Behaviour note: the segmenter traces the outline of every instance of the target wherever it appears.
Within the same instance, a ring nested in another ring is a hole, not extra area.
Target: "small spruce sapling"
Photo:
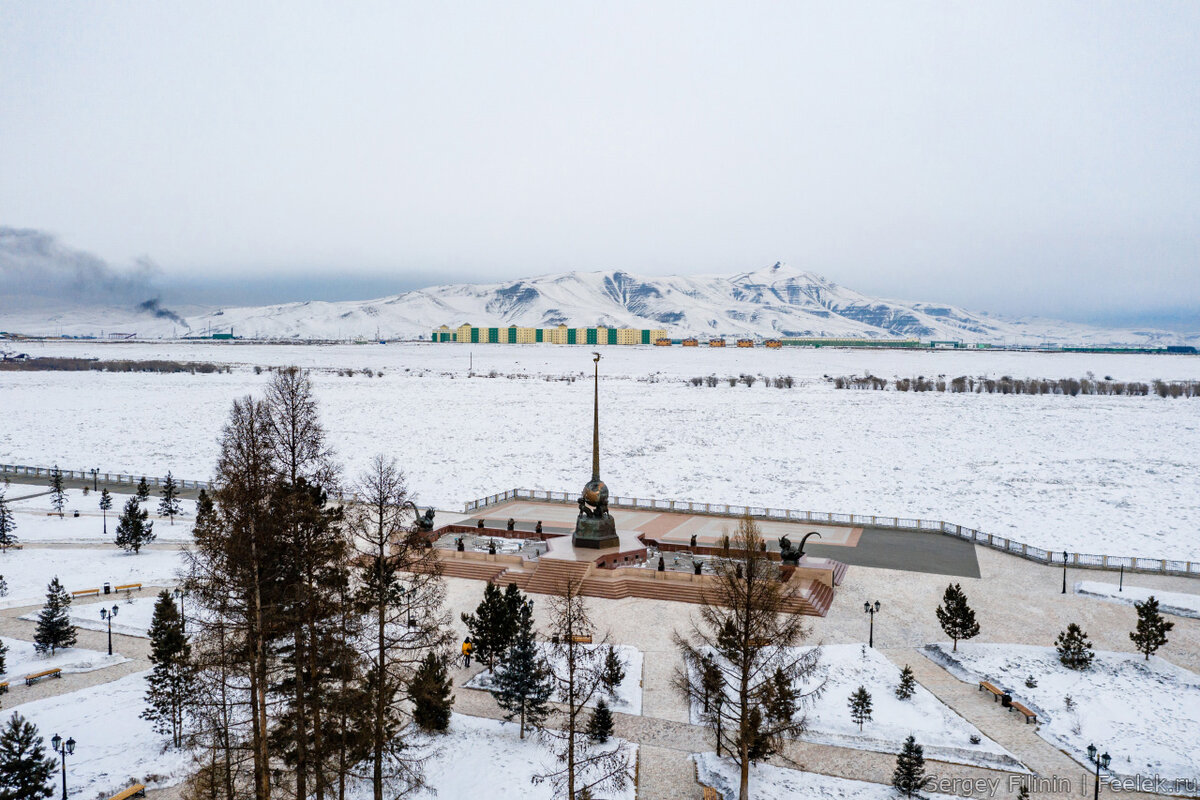
[[[953,641],[953,650],[956,651],[958,641],[970,639],[976,636],[980,631],[980,627],[976,621],[974,612],[969,606],[960,584],[952,584],[947,586],[943,598],[943,603],[936,610],[937,617],[943,630]]]
[[[446,667],[445,660],[433,652],[428,652],[415,672],[410,685],[410,693],[413,703],[413,721],[425,732],[445,732],[449,726],[454,699],[451,682]]]
[[[14,533],[17,523],[7,504],[3,491],[0,491],[0,553],[6,552],[8,548],[18,545],[18,539]]]
[[[35,634],[35,651],[42,655],[48,652],[53,655],[57,650],[73,647],[76,642],[76,630],[70,621],[71,596],[66,591],[56,575],[48,585],[45,605],[39,614]]]
[[[596,743],[606,743],[613,734],[613,718],[610,710],[604,699],[600,699],[597,704],[588,722],[587,733],[589,739]]]
[[[153,541],[157,537],[153,532],[153,522],[148,521],[148,511],[142,508],[136,497],[129,499],[123,510],[117,526],[115,543],[118,547],[136,554],[140,551],[141,547]]]
[[[1165,620],[1159,610],[1159,603],[1153,595],[1144,601],[1134,603],[1138,618],[1135,631],[1129,634],[1131,640],[1135,645],[1138,651],[1144,654],[1146,661],[1159,648],[1168,643],[1167,633],[1173,629],[1175,622]]]
[[[849,697],[850,716],[853,722],[859,725],[861,731],[865,722],[872,719],[873,702],[872,696],[861,684]]]
[[[53,779],[57,765],[56,760],[46,752],[45,743],[36,726],[18,713],[14,713],[0,732],[0,800],[44,800],[52,796],[54,789]]]
[[[606,652],[601,674],[602,683],[609,696],[615,698],[617,693],[617,689],[624,680],[626,675],[623,661],[614,646],[609,645]]]
[[[893,787],[906,797],[913,797],[922,789],[925,781],[925,763],[923,753],[923,747],[915,741],[915,737],[910,734],[905,741],[898,756],[892,780]]]
[[[139,502],[146,502],[149,497],[149,487],[145,476],[142,476],[136,488],[136,496]]]
[[[169,523],[173,526],[173,517],[181,513],[181,504],[179,498],[179,487],[173,476],[171,471],[168,471],[160,492],[161,497],[158,508],[159,515],[169,517]]]
[[[902,700],[907,700],[911,698],[915,691],[916,684],[914,673],[909,665],[905,665],[902,670],[900,680],[895,691],[896,697]]]
[[[1070,623],[1066,631],[1059,633],[1056,642],[1056,648],[1060,662],[1069,669],[1083,671],[1089,669],[1094,658],[1094,649],[1086,634],[1077,623]]]
[[[107,533],[106,515],[108,510],[112,508],[113,501],[110,493],[106,487],[102,488],[99,503],[99,507],[102,511],[103,533],[106,537]]]
[[[52,505],[57,513],[62,519],[66,496],[63,477],[61,470],[55,465],[51,472],[49,484],[51,488],[51,499]]]

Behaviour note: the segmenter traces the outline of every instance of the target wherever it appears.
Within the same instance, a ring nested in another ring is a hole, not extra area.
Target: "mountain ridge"
[[[714,275],[646,277],[623,270],[558,273],[488,284],[444,284],[363,301],[306,301],[258,306],[166,310],[149,301],[136,308],[75,308],[49,313],[0,312],[0,328],[29,335],[97,335],[119,331],[137,334],[139,338],[166,338],[232,329],[238,337],[283,339],[417,338],[444,324],[453,328],[466,322],[481,327],[551,327],[555,325],[666,328],[672,337],[695,336],[910,338],[1021,345],[1056,344],[1160,345],[1198,342],[1200,333],[1182,334],[1167,331],[1108,328],[1036,318],[1008,318],[972,312],[951,304],[894,300],[869,296],[835,283],[818,274],[778,264],[730,276]]]

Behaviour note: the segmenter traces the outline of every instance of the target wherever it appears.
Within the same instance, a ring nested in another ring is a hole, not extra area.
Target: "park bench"
[[[708,786],[703,786],[703,800],[722,800],[721,796],[715,788]]]
[[[1014,700],[1009,708],[1010,712],[1015,710],[1022,714],[1025,718],[1026,724],[1033,722],[1036,723],[1037,719],[1037,714],[1022,704],[1019,703]]]
[[[1004,695],[1004,691],[987,681],[979,681],[979,691],[989,691],[994,697],[994,701],[999,699]]]
[[[27,675],[24,678],[26,686],[31,686],[42,679],[49,678],[61,678],[62,668],[54,668],[40,672]]]
[[[752,638],[748,641],[749,647],[760,648],[767,647],[770,643],[770,639],[759,637],[757,638]]]
[[[90,589],[72,591],[71,594],[72,598],[88,596],[100,596],[100,588],[92,588]]]
[[[572,642],[578,644],[590,644],[593,642],[593,638],[591,634],[585,635],[575,635],[571,637]]]
[[[9,681],[5,681],[0,683],[0,695],[6,694],[9,690]]]
[[[142,587],[142,583],[130,583],[132,584],[119,585],[113,588],[117,592],[124,591],[141,591]]]
[[[145,797],[145,786],[142,784],[135,784],[111,797],[110,800],[127,800],[134,797]]]

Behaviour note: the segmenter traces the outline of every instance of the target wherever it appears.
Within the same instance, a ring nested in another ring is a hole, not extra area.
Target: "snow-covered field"
[[[985,679],[1011,691],[1015,699],[1039,713],[1038,733],[1087,768],[1086,750],[1091,743],[1112,755],[1111,771],[1122,776],[1159,776],[1165,780],[1192,779],[1200,772],[1200,676],[1160,658],[1124,653],[1098,651],[1090,671],[1072,671],[1061,664],[1053,647],[961,642],[954,654],[949,643],[926,646],[926,651],[955,676],[971,684]],[[1034,676],[1037,687],[1026,687],[1026,677]],[[1074,708],[1067,708],[1068,696]]]
[[[106,633],[109,629],[108,622],[100,618],[100,609],[108,610],[115,606],[119,609],[111,628],[112,633],[147,638],[157,598],[156,594],[151,595],[132,598],[122,596],[103,598],[100,602],[78,600],[72,603],[70,611],[70,618],[73,625],[78,628]],[[32,611],[19,617],[26,620],[37,620],[38,611]]]
[[[906,737],[912,733],[925,748],[926,757],[944,761],[1011,770],[1024,769],[1018,759],[948,707],[918,683],[910,700],[901,700],[893,693],[900,680],[900,669],[878,651],[861,644],[821,645],[818,672],[801,690],[808,691],[823,681],[823,690],[807,708],[807,729],[801,738],[810,742],[898,754]],[[865,686],[873,698],[873,719],[865,723],[862,730],[850,718],[848,696],[860,686]],[[690,710],[692,724],[701,724],[702,705],[694,702]],[[970,744],[972,735],[980,737],[980,744]]]
[[[1194,594],[1154,590],[1127,585],[1122,590],[1119,585],[1092,581],[1082,581],[1074,583],[1074,591],[1079,594],[1132,606],[1136,602],[1143,602],[1152,596],[1158,600],[1160,612],[1196,619],[1200,617],[1200,595]]]
[[[1200,358],[1069,354],[608,347],[604,351],[601,419],[604,474],[614,494],[947,520],[1047,548],[1117,555],[1200,559],[1200,539],[1187,533],[1200,528],[1200,449],[1184,445],[1200,438],[1200,420],[1195,399],[924,394],[834,390],[822,375],[1001,375],[1051,377],[1094,375],[1133,380],[1200,378]],[[233,398],[262,391],[270,375],[255,375],[249,366],[298,364],[312,369],[325,425],[351,479],[380,450],[400,460],[421,502],[457,509],[463,501],[509,488],[575,489],[590,471],[591,384],[543,379],[585,374],[592,363],[586,349],[557,346],[362,345],[317,346],[72,343],[28,343],[31,354],[172,358],[222,361],[238,365],[231,374],[11,372],[0,383],[0,461],[80,468],[207,478],[216,460],[218,436]],[[791,375],[800,381],[795,389],[690,386],[689,376]],[[383,371],[383,377],[338,377],[333,369]]]
[[[439,751],[426,766],[427,783],[436,791],[428,790],[415,795],[422,798],[487,798],[491,800],[551,800],[553,795],[549,783],[532,784],[531,778],[557,768],[552,755],[535,735],[519,740],[517,724],[494,720],[453,714],[449,732],[434,739]],[[635,791],[631,781],[624,791],[604,793],[604,797],[613,800],[634,800]],[[636,756],[636,745],[629,745],[630,769]],[[605,747],[613,747],[614,739]]]
[[[140,582],[149,585],[171,586],[176,583],[176,574],[183,566],[182,552],[174,549],[149,549],[135,555],[113,548],[73,548],[29,547],[0,555],[0,573],[8,583],[8,595],[0,599],[0,608],[6,608],[44,604],[47,583],[57,575],[67,592],[101,587],[105,581],[114,586]],[[111,595],[105,598],[111,602],[123,601],[124,596]],[[83,598],[75,602],[91,602],[94,598]]]
[[[633,647],[625,645],[613,645],[623,663],[625,671],[625,679],[616,687],[615,696],[604,698],[613,711],[636,715],[641,714],[642,702],[642,691],[643,655],[641,651]],[[484,670],[476,675],[466,684],[468,687],[490,691],[492,687],[492,671]],[[542,648],[544,657],[553,661],[548,644],[543,643]],[[585,646],[591,648],[603,647],[603,645]],[[556,701],[562,699],[555,696]]]
[[[34,722],[47,744],[55,732],[77,741],[75,752],[68,760],[69,787],[72,797],[88,798],[109,796],[135,783],[141,782],[152,788],[176,784],[188,774],[191,758],[187,751],[163,750],[164,741],[139,714],[145,708],[146,672],[142,672],[75,692],[26,703],[12,709]],[[0,711],[0,721],[6,722],[12,711]]]
[[[835,777],[792,769],[776,767],[769,764],[758,764],[750,768],[750,797],[756,800],[895,800],[899,794],[889,785],[880,784]],[[728,759],[717,757],[714,752],[693,754],[699,781],[718,790],[724,800],[732,800],[738,796],[739,782],[738,768]],[[929,800],[955,800],[956,796],[922,791],[920,796]],[[994,778],[1000,787],[1007,789],[1007,783],[1000,778]]]
[[[110,657],[103,652],[81,648],[60,649],[53,654],[40,655],[35,651],[33,642],[5,637],[0,637],[7,649],[6,660],[7,670],[1,674],[5,680],[14,681],[25,675],[59,667],[65,673],[78,673],[95,671],[130,660],[117,653]],[[5,697],[5,706],[12,706],[19,697]]]
[[[91,543],[114,542],[120,514],[131,494],[112,492],[113,507],[107,512],[107,535],[103,515],[98,506],[100,495],[94,492],[84,496],[80,489],[71,489],[66,492],[66,501],[62,518],[55,513],[45,484],[20,483],[12,481],[7,488],[6,496],[17,527],[14,532],[20,543]],[[158,498],[152,495],[143,507],[149,511],[156,542],[189,542],[192,537],[192,522],[195,511],[195,500],[180,500],[183,515],[176,517],[173,523],[167,518],[158,516]]]

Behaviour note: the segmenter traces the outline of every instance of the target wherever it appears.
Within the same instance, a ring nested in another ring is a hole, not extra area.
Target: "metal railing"
[[[754,517],[774,521],[815,523],[833,525],[868,526],[893,530],[926,532],[955,537],[1039,563],[1056,566],[1113,570],[1124,567],[1127,571],[1200,577],[1200,561],[1195,561],[1050,551],[1007,538],[947,522],[888,516],[833,513],[618,496],[611,496],[609,507],[637,510],[653,510],[739,518],[748,512]],[[577,502],[578,493],[522,489],[512,489],[467,502],[463,511],[470,513],[516,499],[573,504]]]
[[[65,480],[95,481],[111,484],[135,486],[144,478],[149,486],[161,486],[165,481],[164,477],[133,475],[122,473],[114,473],[89,470],[81,470],[59,469]],[[0,464],[0,475],[33,478],[48,481],[55,468],[20,465]],[[211,489],[211,482],[175,478],[175,482],[180,489]]]

